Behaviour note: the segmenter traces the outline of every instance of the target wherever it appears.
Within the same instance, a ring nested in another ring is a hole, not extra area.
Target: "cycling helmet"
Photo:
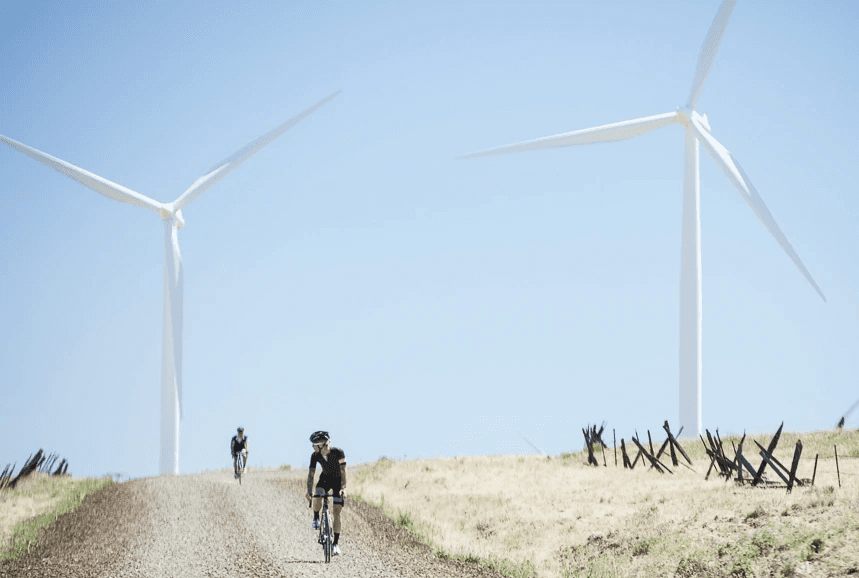
[[[238,433],[242,433],[244,432],[244,428],[242,427],[238,427],[237,430]]]
[[[320,431],[322,430],[314,432],[309,438],[312,444],[316,444],[327,443],[330,439],[329,433],[326,431]]]

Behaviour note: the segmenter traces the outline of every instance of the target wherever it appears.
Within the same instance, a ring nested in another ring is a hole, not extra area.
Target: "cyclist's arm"
[[[246,438],[244,445],[244,452],[247,456],[248,450],[249,442]]]
[[[345,490],[347,485],[346,459],[345,456],[340,460],[340,470],[342,483],[341,484],[341,488]]]
[[[309,467],[309,473],[307,483],[307,493],[308,495],[312,494],[313,478],[314,480],[315,471],[315,467],[311,467],[310,469]]]

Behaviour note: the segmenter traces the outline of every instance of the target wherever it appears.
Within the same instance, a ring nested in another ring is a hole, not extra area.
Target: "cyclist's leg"
[[[333,519],[332,528],[334,535],[334,544],[338,544],[340,532],[341,532],[341,523],[340,514],[342,509],[345,504],[345,500],[339,496],[342,485],[342,481],[336,478],[336,482],[332,483],[331,493],[335,495],[332,501],[333,503]]]
[[[312,501],[312,508],[314,513],[314,517],[318,517],[317,516],[322,507],[322,498],[318,497],[326,493],[330,486],[325,476],[322,475],[316,485],[316,487]]]
[[[248,454],[247,450],[245,450],[242,452],[243,460],[243,466],[246,471],[247,465],[247,458]]]
[[[233,463],[234,473],[237,473],[237,462],[238,456],[235,452],[233,455]]]

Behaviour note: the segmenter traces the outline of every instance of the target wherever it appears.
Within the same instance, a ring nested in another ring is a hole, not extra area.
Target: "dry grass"
[[[38,472],[32,472],[28,477],[21,480],[14,490],[6,489],[0,491],[0,559],[13,558],[25,551],[35,540],[40,529],[48,526],[60,515],[78,507],[87,494],[97,491],[113,481],[108,477],[100,479],[76,478],[69,475],[53,476]]]
[[[608,468],[587,466],[584,452],[549,459],[535,456],[497,456],[411,461],[381,460],[358,469],[350,486],[365,499],[383,507],[393,518],[419,534],[443,555],[457,555],[477,563],[491,563],[505,568],[510,576],[675,576],[827,575],[859,568],[859,461],[858,432],[802,434],[804,450],[797,475],[811,478],[815,453],[821,453],[815,488],[796,488],[789,496],[784,489],[757,489],[738,487],[713,476],[703,480],[708,465],[700,442],[683,441],[698,473],[679,466],[673,475],[662,475],[639,466],[633,471],[614,466],[613,450],[607,452]],[[789,465],[797,434],[783,433],[776,456]],[[744,452],[753,465],[760,463],[756,446],[747,437]],[[838,489],[832,443],[839,444],[842,489]],[[752,436],[765,446],[771,436]],[[730,437],[722,440],[730,448]]]

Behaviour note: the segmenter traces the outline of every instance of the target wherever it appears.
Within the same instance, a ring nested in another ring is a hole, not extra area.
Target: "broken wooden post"
[[[772,455],[777,445],[783,426],[783,421],[770,443],[767,449],[767,454]],[[758,470],[752,483],[753,486],[757,486],[760,482],[761,477],[767,464],[767,463],[764,459],[761,464]]]
[[[814,486],[814,482],[816,477],[816,471],[818,460],[819,454],[816,454],[815,458],[815,462],[812,480],[812,487]]]
[[[679,443],[674,435],[670,431],[667,420],[665,420],[663,427],[667,434],[671,444],[676,448],[687,461],[692,466],[692,462],[688,455]],[[682,433],[683,427],[681,427],[677,434],[678,436]]]
[[[709,480],[709,475],[713,468],[715,463],[715,458],[710,451],[707,446],[701,434],[699,434],[699,438],[701,439],[703,447],[704,447],[706,455],[708,455],[711,459],[710,465],[707,472],[705,476],[705,480]]]
[[[749,463],[741,452],[737,455],[738,462],[741,467],[745,467],[752,477],[753,480],[757,474],[753,466]]]
[[[710,443],[710,449],[707,449],[708,454],[712,455],[721,475],[727,476],[726,481],[731,475],[731,468],[726,466],[726,461],[721,454],[716,443],[713,438],[708,429],[705,429],[705,433],[707,434],[707,438]],[[705,450],[707,447],[705,443]]]
[[[647,430],[648,434],[648,437],[650,453],[652,455],[654,455],[654,453],[651,435],[649,429]]]
[[[838,459],[837,449],[837,445],[834,446],[835,450],[835,455],[837,472],[839,488],[841,488],[840,475],[840,471]]]
[[[596,459],[593,454],[592,442],[589,434],[587,430],[583,428],[582,431],[584,435],[587,448],[588,452],[588,465],[594,465],[598,466],[598,463]]]
[[[670,473],[673,474],[671,470],[661,462],[653,456],[647,453],[645,449],[638,440],[637,437],[633,437],[632,439],[634,443],[638,446],[640,452],[646,459],[650,461],[652,467],[656,468],[660,473],[664,473],[662,470],[663,468]]]
[[[735,449],[735,455],[734,462],[738,464],[738,458],[742,453],[742,447],[743,443],[741,440],[739,447]],[[738,467],[738,477],[737,481],[742,485],[744,485],[743,471],[742,467]]]
[[[615,431],[613,427],[613,442],[614,452],[615,464],[617,468],[617,447],[616,442]]]
[[[760,454],[763,459],[770,465],[773,471],[783,480],[785,484],[790,484],[787,478],[780,470],[772,461],[772,457],[766,454],[766,452],[761,448]]]
[[[741,439],[739,443],[739,451],[741,451],[746,435],[745,430],[743,436]],[[736,458],[737,452],[737,448],[735,448],[735,457],[733,461],[732,462],[736,468],[737,467],[738,467],[737,459]]]
[[[767,455],[770,462],[769,466],[770,465],[783,480],[787,483],[787,481],[785,478],[789,473],[790,470],[786,467],[773,455]],[[766,450],[755,440],[753,440],[762,452]],[[802,479],[797,479],[797,485],[803,485]],[[778,471],[779,467],[784,473],[783,477]]]
[[[801,440],[797,440],[795,451],[791,468],[788,482],[787,493],[791,493],[794,481],[796,472],[801,454],[802,450],[802,445]]]

